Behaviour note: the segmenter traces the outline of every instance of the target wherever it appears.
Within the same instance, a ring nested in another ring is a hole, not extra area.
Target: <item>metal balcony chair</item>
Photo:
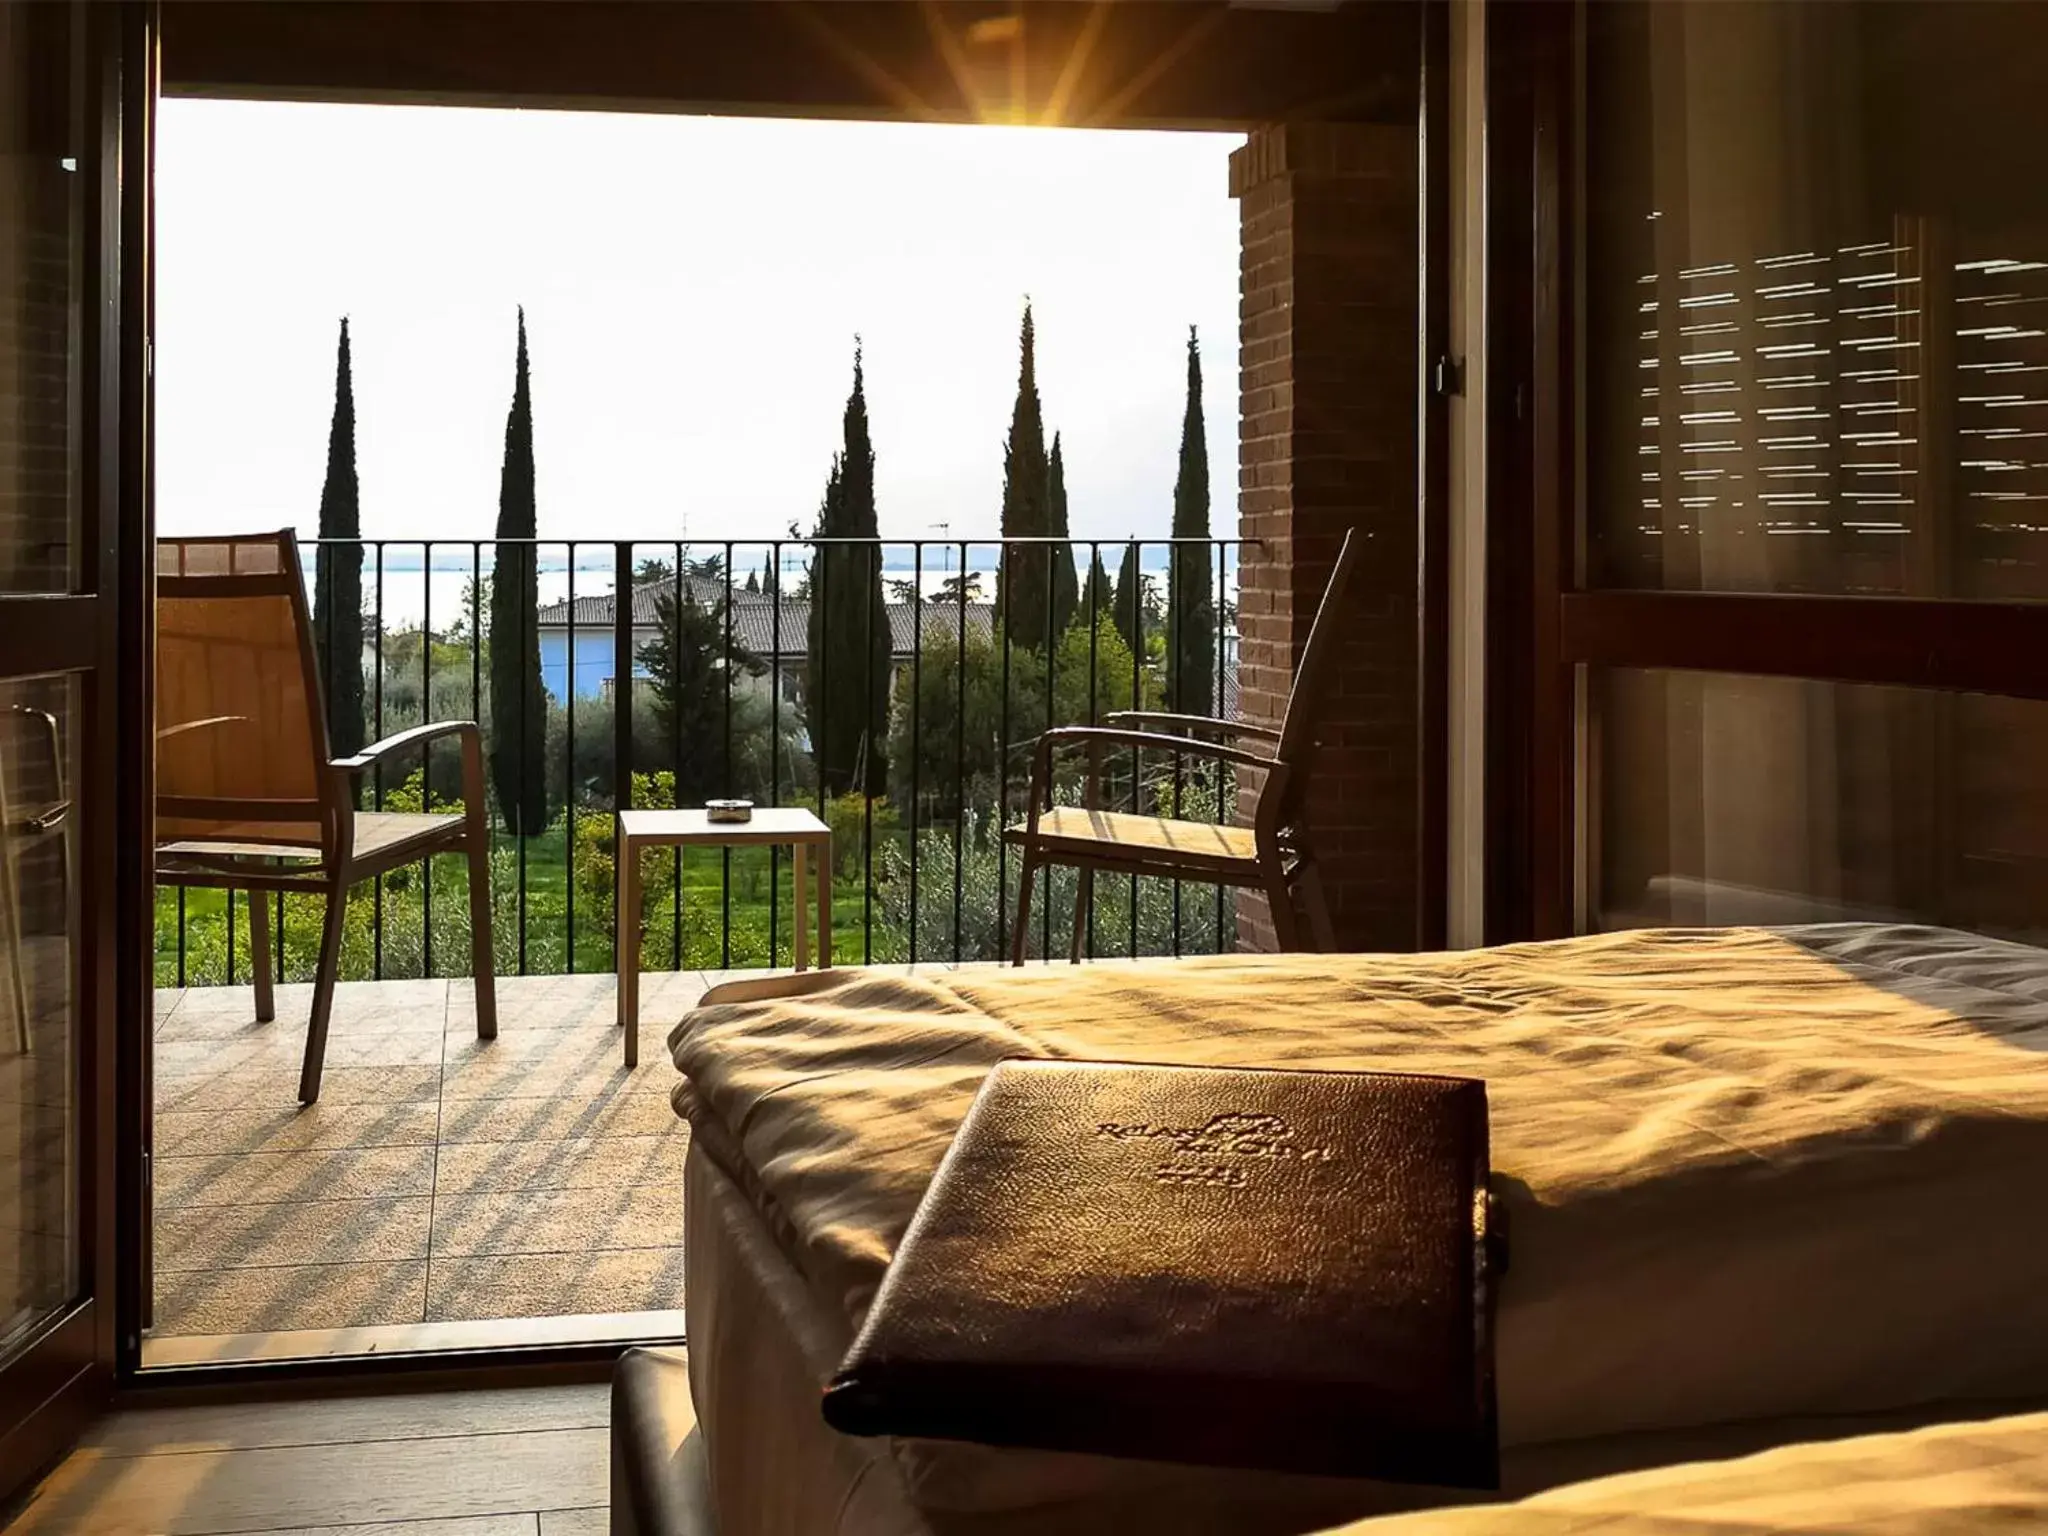
[[[299,1096],[308,1105],[318,1098],[349,890],[355,883],[440,852],[466,852],[478,1037],[496,1036],[488,873],[489,840],[480,731],[475,721],[438,721],[397,733],[346,759],[332,759],[296,537],[288,530],[276,534],[163,540],[158,545],[156,691],[156,878],[160,884],[249,890],[251,954],[258,1021],[275,1018],[266,891],[297,891],[323,895],[325,912]],[[394,754],[449,735],[461,742],[463,814],[359,812],[356,791],[363,773]]]
[[[1148,711],[1118,712],[1103,726],[1064,726],[1048,730],[1036,743],[1027,821],[1007,829],[1004,837],[1021,849],[1020,888],[1011,959],[1018,966],[1025,960],[1033,879],[1043,865],[1065,865],[1078,870],[1070,959],[1079,962],[1095,873],[1142,875],[1264,890],[1269,900],[1277,942],[1284,951],[1299,948],[1294,899],[1299,895],[1317,948],[1334,949],[1334,935],[1315,862],[1297,823],[1305,772],[1315,745],[1314,718],[1330,654],[1336,644],[1336,620],[1361,544],[1354,529],[1346,535],[1311,627],[1280,727]],[[1163,751],[1261,770],[1248,826],[1228,826],[1108,810],[1099,805],[1103,749],[1119,747]],[[1053,754],[1076,745],[1089,751],[1082,806],[1054,805]]]

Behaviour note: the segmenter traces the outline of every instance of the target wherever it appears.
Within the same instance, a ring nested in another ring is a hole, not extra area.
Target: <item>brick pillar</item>
[[[1244,718],[1276,724],[1345,529],[1355,527],[1369,539],[1353,580],[1320,714],[1322,745],[1308,771],[1305,828],[1318,857],[1340,948],[1409,950],[1417,943],[1418,523],[1418,145],[1412,129],[1372,125],[1298,124],[1257,130],[1232,157],[1229,177],[1241,214],[1240,528],[1246,540],[1240,579],[1240,693]],[[1241,949],[1276,947],[1265,899],[1240,891],[1237,907]]]

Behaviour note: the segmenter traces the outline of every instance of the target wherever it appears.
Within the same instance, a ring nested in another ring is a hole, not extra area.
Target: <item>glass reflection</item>
[[[0,682],[0,1356],[41,1318],[68,1302],[77,1290],[77,1043],[72,956],[75,928],[72,865],[76,820],[69,792],[75,681],[65,677]]]

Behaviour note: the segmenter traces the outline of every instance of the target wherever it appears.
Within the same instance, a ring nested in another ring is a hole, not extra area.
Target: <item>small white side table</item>
[[[819,967],[831,966],[831,835],[828,827],[810,811],[792,808],[757,808],[747,823],[711,823],[703,810],[629,810],[618,813],[616,842],[618,946],[617,970],[618,1020],[625,1030],[624,1059],[628,1069],[638,1065],[638,988],[642,939],[639,852],[650,847],[675,846],[680,860],[684,847],[732,847],[787,844],[792,847],[794,967],[801,972],[810,964],[805,918],[808,901],[808,855],[817,850],[817,942]]]

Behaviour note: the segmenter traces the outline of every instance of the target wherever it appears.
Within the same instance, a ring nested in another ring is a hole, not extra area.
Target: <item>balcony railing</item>
[[[479,719],[491,764],[494,941],[502,974],[608,971],[615,965],[613,813],[620,806],[696,805],[716,795],[811,807],[834,828],[834,950],[842,961],[971,961],[1006,955],[1019,871],[1000,831],[1025,810],[1032,742],[1049,724],[1092,723],[1120,709],[1158,707],[1229,717],[1235,713],[1238,540],[1067,541],[1076,581],[1059,582],[1053,540],[325,540],[307,547],[307,577],[334,711],[337,610],[346,607],[349,559],[360,559],[362,730],[368,740],[436,718]],[[782,849],[753,848],[681,859],[667,851],[645,855],[645,969],[723,969],[791,963],[791,878]],[[350,905],[341,973],[352,980],[463,973],[468,963],[466,869],[451,856],[359,886]],[[1091,956],[1178,954],[1235,947],[1231,893],[1177,882],[1098,877],[1083,948]],[[157,977],[162,986],[249,980],[248,893],[177,889],[158,892]],[[1149,750],[1104,758],[1105,805],[1212,820],[1234,815],[1234,779],[1211,760]],[[437,751],[420,770],[373,778],[365,802],[386,809],[452,809],[460,789],[455,753]],[[279,980],[311,979],[321,924],[314,898],[276,895],[273,960]],[[1064,956],[1072,928],[1073,873],[1059,870],[1034,904],[1037,953]],[[539,666],[545,699],[500,713],[491,706],[501,629],[516,656]],[[531,567],[530,602],[511,601],[494,624],[491,586]]]

